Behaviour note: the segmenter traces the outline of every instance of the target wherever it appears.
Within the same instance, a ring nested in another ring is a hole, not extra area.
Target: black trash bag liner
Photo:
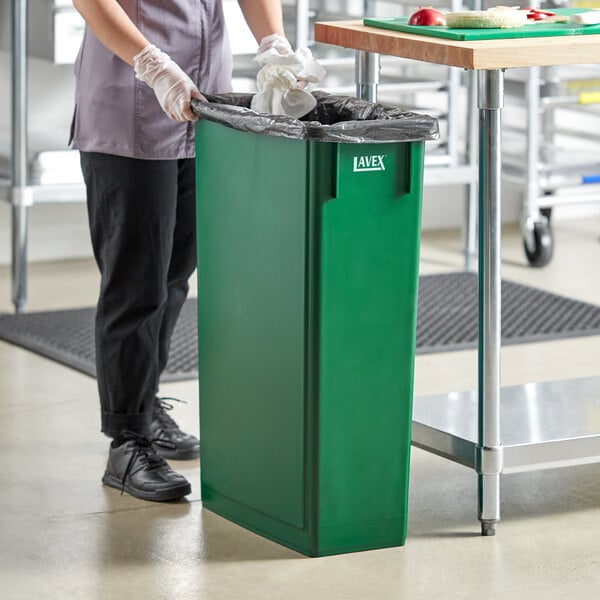
[[[250,109],[253,94],[234,93],[205,96],[209,102],[203,102],[192,98],[192,110],[200,119],[207,119],[241,131],[271,135],[295,139],[307,139],[328,142],[361,143],[379,143],[433,140],[439,138],[438,121],[431,116],[413,113],[400,108],[370,102],[353,97],[327,94],[316,90],[313,95],[317,101],[316,107],[304,117],[298,119],[282,115],[274,115],[258,113]]]

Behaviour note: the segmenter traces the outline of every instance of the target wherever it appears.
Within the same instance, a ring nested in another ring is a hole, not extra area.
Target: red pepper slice
[[[554,16],[555,14],[554,12],[541,10],[533,7],[525,7],[518,10],[527,11],[527,19],[530,21],[540,21],[550,16]]]
[[[543,10],[533,7],[524,7],[519,10],[525,10],[529,12],[543,15],[548,16],[554,16],[555,14],[554,12],[550,11]]]

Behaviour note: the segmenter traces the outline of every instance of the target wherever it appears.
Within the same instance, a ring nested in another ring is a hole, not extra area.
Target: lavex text
[[[386,155],[370,155],[366,156],[353,156],[353,172],[368,171],[385,171],[385,168],[383,160]]]

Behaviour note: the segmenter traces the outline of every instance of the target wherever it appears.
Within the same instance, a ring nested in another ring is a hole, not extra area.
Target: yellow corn
[[[584,92],[579,95],[578,100],[580,104],[593,104],[600,103],[600,92]]]

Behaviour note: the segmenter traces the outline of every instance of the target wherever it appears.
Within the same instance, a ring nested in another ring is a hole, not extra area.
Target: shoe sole
[[[153,492],[149,492],[144,490],[139,490],[128,485],[123,486],[122,481],[106,472],[102,479],[103,484],[116,489],[125,491],[130,495],[139,499],[151,501],[161,502],[178,500],[191,493],[191,485],[189,482],[170,488],[158,490]]]

